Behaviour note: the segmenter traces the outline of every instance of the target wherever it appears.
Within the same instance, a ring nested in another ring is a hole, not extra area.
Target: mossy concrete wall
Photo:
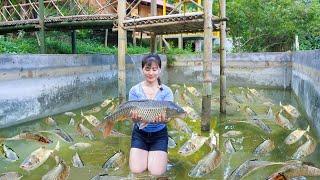
[[[313,127],[317,129],[318,137],[320,137],[320,50],[316,50],[314,51],[306,51],[293,53],[292,60],[292,89],[298,97],[303,106],[304,107]]]
[[[276,88],[291,89],[295,93],[305,109],[311,124],[316,130],[318,137],[320,137],[320,50],[315,50],[311,51],[287,52],[246,53],[227,54],[226,72],[227,78],[227,86],[255,86],[271,88]],[[182,82],[186,79],[195,83],[201,83],[202,77],[202,54],[197,55],[178,55],[174,56],[174,67],[172,70],[172,75],[179,74],[175,79],[171,78],[168,80],[172,83]],[[217,86],[219,85],[219,75],[220,71],[219,54],[214,54],[212,67],[213,69],[213,84]]]
[[[291,53],[280,53],[276,52],[274,53],[249,53],[227,54],[226,71],[228,86],[254,86],[277,87],[287,88],[291,86]],[[174,73],[183,74],[185,78],[196,83],[201,82],[202,78],[202,54],[197,55],[178,55],[174,56]],[[215,85],[219,84],[220,65],[219,58],[219,54],[213,54],[212,60],[213,78],[213,84]],[[168,79],[171,81],[175,81],[179,82],[182,79]]]
[[[63,112],[99,102],[109,97],[117,96],[118,87],[117,82],[117,57],[112,55],[0,55],[0,128],[9,126]],[[126,56],[126,74],[128,78],[126,83],[128,91],[130,87],[142,79],[141,68],[141,60],[144,55]],[[164,68],[166,64],[166,56],[161,56],[164,61]],[[166,83],[166,73],[163,80]]]

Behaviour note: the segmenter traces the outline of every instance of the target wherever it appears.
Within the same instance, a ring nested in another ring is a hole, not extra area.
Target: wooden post
[[[136,46],[136,38],[135,33],[136,35],[135,30],[132,31],[133,47],[134,46]]]
[[[226,52],[225,48],[226,40],[226,21],[221,21],[220,24],[220,112],[222,113],[226,113],[226,77],[225,73],[226,59]],[[220,18],[226,18],[226,1],[224,0],[220,0]]]
[[[178,38],[178,47],[179,49],[183,49],[183,36],[181,33],[180,36]]]
[[[45,37],[44,20],[44,10],[45,12],[44,0],[39,0],[39,13],[40,19],[39,17],[40,32],[39,36],[40,42],[40,52],[41,54],[45,54],[46,50],[45,52]]]
[[[152,33],[151,34],[150,43],[151,53],[155,53],[156,51],[156,34]],[[157,14],[157,0],[151,0],[151,16],[156,16]]]
[[[140,35],[140,47],[142,47],[142,43],[143,33],[141,30]]]
[[[117,6],[118,14],[118,62],[118,91],[119,103],[123,103],[126,99],[126,89],[125,62],[125,58],[127,47],[127,31],[123,29],[123,22],[125,18],[126,14],[126,1],[122,0],[118,1],[118,8]]]
[[[209,131],[210,129],[211,111],[211,107],[212,85],[212,33],[213,29],[212,22],[212,0],[204,0],[204,48],[203,69],[203,75],[204,79],[203,84],[202,105],[201,122],[201,130],[204,131]]]
[[[163,42],[162,38],[163,40],[163,35],[160,35],[159,42],[159,47],[161,54],[163,51]]]
[[[106,48],[108,45],[108,29],[105,29],[105,41],[104,44]]]
[[[71,33],[71,38],[72,50],[72,54],[77,54],[76,45],[76,30],[72,30]]]

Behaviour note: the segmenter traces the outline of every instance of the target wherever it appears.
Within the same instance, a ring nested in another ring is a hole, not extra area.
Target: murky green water
[[[258,128],[247,123],[237,123],[234,121],[247,121],[248,117],[244,110],[246,104],[257,113],[259,117],[265,116],[268,107],[262,103],[269,102],[273,103],[272,109],[274,113],[280,110],[279,101],[283,104],[290,104],[296,107],[302,115],[296,120],[294,124],[296,128],[306,129],[308,122],[304,110],[296,100],[290,91],[281,90],[257,89],[259,96],[252,96],[252,100],[246,98],[246,89],[236,87],[228,89],[234,94],[244,100],[239,109],[238,104],[232,96],[228,95],[227,116],[219,116],[219,108],[218,93],[219,89],[214,88],[212,104],[213,113],[212,117],[211,128],[222,134],[230,130],[236,130],[241,131],[243,135],[230,139],[237,152],[230,154],[226,153],[223,145],[225,140],[220,134],[219,143],[219,147],[222,154],[222,162],[219,167],[202,179],[223,179],[246,160],[253,159],[272,161],[285,161],[290,160],[292,155],[297,149],[301,145],[307,140],[304,137],[295,144],[287,145],[283,142],[286,137],[291,131],[286,130],[277,125],[271,120],[262,120],[272,129],[272,133],[268,134]],[[75,142],[87,142],[93,144],[90,148],[77,151],[85,165],[85,168],[76,168],[72,166],[72,156],[77,152],[68,148],[71,144],[63,141],[53,134],[42,133],[55,141],[47,147],[53,149],[59,139],[61,146],[60,151],[56,153],[70,165],[71,169],[71,173],[68,179],[89,179],[98,174],[104,172],[101,167],[104,162],[116,152],[120,150],[124,152],[127,158],[127,165],[118,170],[107,172],[111,175],[127,177],[129,173],[128,158],[130,146],[131,130],[132,124],[128,121],[117,123],[115,129],[128,136],[122,137],[113,137],[103,138],[100,132],[95,131],[93,126],[84,120],[84,125],[92,130],[95,136],[95,140],[90,140],[80,135],[77,131],[75,126],[68,125],[71,118],[63,114],[59,114],[53,117],[57,122],[59,127],[65,130],[74,138]],[[169,133],[176,142],[177,146],[169,151],[169,162],[175,166],[165,174],[171,179],[193,179],[188,176],[189,172],[196,163],[210,151],[209,145],[204,144],[198,152],[186,157],[179,155],[178,150],[189,137],[173,128],[172,124],[169,122]],[[30,141],[20,140],[18,141],[5,141],[4,143],[15,151],[19,156],[19,160],[15,162],[8,162],[2,156],[0,160],[0,173],[12,171],[16,171],[23,175],[23,179],[39,179],[50,170],[55,167],[55,162],[54,158],[50,158],[41,166],[35,170],[28,172],[19,168],[20,164],[29,154],[43,145]],[[49,130],[53,128],[45,123],[43,118],[32,122],[0,130],[0,137],[11,137],[25,130],[38,132],[39,131]],[[269,138],[275,142],[276,148],[270,153],[263,156],[255,157],[252,153],[255,148],[266,139]],[[264,179],[269,175],[276,171],[280,166],[271,166],[259,169],[249,174],[245,179]],[[314,152],[302,160],[313,163],[315,166],[320,167],[320,147],[319,144]],[[204,133],[200,131],[200,121],[187,118],[185,120],[192,130],[197,133],[204,136],[209,136],[208,132]],[[78,115],[75,117],[76,123],[81,121],[80,111],[86,111],[101,104],[100,103],[72,111]],[[200,114],[201,97],[196,97],[189,94],[195,104],[193,108]],[[104,108],[100,112],[92,114],[99,119],[103,118],[108,108]],[[311,128],[310,135],[316,138]],[[145,173],[141,176],[145,178],[149,175]],[[183,86],[178,89],[183,93]],[[172,88],[174,92],[176,88]]]

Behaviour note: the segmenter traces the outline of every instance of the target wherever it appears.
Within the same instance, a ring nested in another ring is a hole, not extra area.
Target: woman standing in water
[[[153,175],[160,175],[165,173],[168,159],[167,160],[168,137],[167,128],[165,124],[143,124],[135,123],[133,129],[132,133],[130,154],[129,163],[130,168],[133,173],[140,173],[147,170]],[[160,78],[161,70],[161,60],[159,56],[155,54],[150,54],[143,58],[142,63],[142,69],[145,80],[141,82],[131,88],[129,94],[129,100],[144,100],[146,99],[162,101],[173,101],[173,94],[171,90],[168,86],[161,84]],[[139,117],[137,112],[134,111],[130,113],[133,120],[140,120],[142,117]],[[161,114],[156,118],[160,122],[166,120],[165,114]]]

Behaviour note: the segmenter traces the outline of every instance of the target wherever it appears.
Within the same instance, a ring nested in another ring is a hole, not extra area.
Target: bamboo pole
[[[166,15],[167,11],[167,8],[166,10],[167,6],[167,0],[163,0],[163,15]]]
[[[156,35],[155,33],[151,33],[150,45],[151,49],[151,53],[155,53],[156,51]],[[155,0],[151,0],[151,16],[156,16],[157,14],[157,1]]]
[[[132,31],[132,35],[133,43],[132,41],[134,47],[135,45],[136,47],[136,37],[135,33],[136,35],[135,30]]]
[[[45,9],[44,4],[44,0],[39,0],[39,14],[40,18],[39,22],[40,28],[40,32],[39,36],[40,34],[39,40],[40,38],[40,52],[41,54],[45,54],[46,50],[45,52],[45,37],[44,20],[44,13]]]
[[[226,52],[225,48],[226,40],[226,21],[221,21],[220,24],[220,112],[225,114],[226,112],[226,77],[225,73],[226,59]],[[224,0],[220,0],[220,14],[221,18],[225,18],[226,16],[226,1]]]
[[[123,22],[125,18],[126,14],[126,1],[118,1],[118,8],[117,6],[118,13],[117,11],[118,17],[118,91],[119,103],[123,103],[126,99],[126,85],[125,66],[125,58],[127,46],[127,31],[123,29]]]
[[[211,105],[212,83],[212,33],[213,29],[212,24],[211,18],[212,20],[212,0],[204,0],[204,15],[205,13],[204,20],[204,48],[203,69],[203,75],[204,79],[203,84],[202,105],[201,122],[201,130],[204,131],[208,131],[210,130],[211,110]]]
[[[178,38],[178,47],[179,49],[183,49],[183,36],[181,33],[180,36]]]

